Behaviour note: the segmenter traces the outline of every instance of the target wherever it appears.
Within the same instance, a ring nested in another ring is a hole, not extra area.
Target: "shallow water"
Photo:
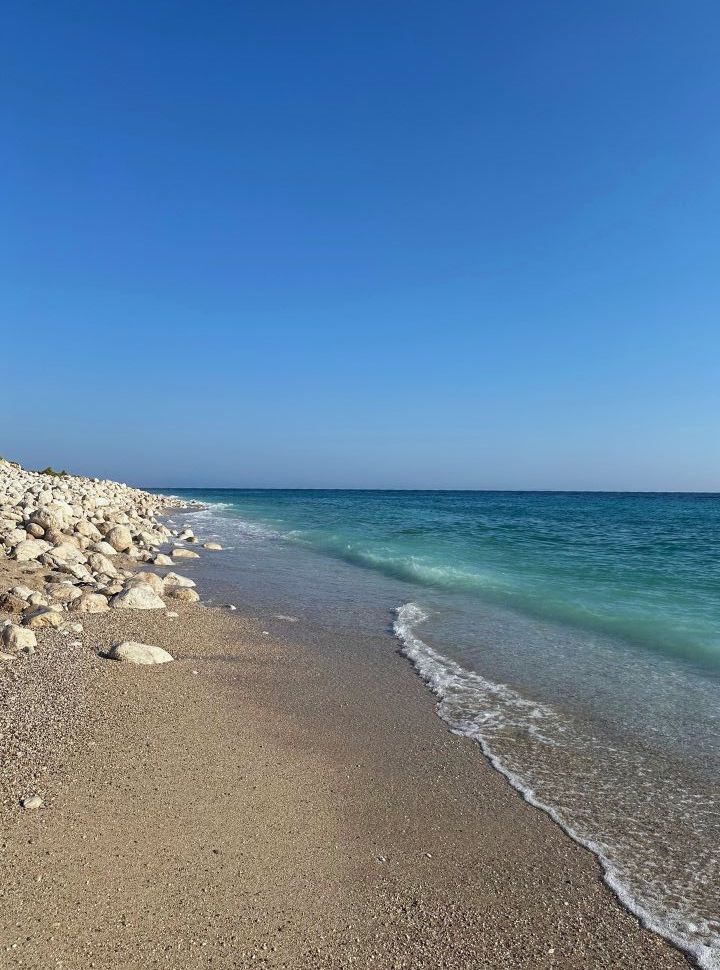
[[[187,490],[177,493],[211,503],[207,511],[190,515],[198,533],[216,535],[226,548],[193,566],[220,599],[299,619],[337,632],[392,633],[438,698],[438,711],[454,731],[476,738],[496,766],[531,801],[547,810],[577,839],[597,852],[615,891],[649,925],[691,952],[705,968],[720,966],[720,496],[701,495]]]

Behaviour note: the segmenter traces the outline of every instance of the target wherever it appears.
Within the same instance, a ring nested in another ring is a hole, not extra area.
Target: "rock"
[[[62,625],[63,619],[62,613],[55,607],[44,606],[41,606],[24,611],[22,622],[24,626],[33,629],[57,628]]]
[[[50,548],[50,544],[44,540],[38,539],[27,539],[20,542],[14,547],[13,556],[18,562],[23,562],[37,559],[45,551]]]
[[[212,541],[203,543],[203,548],[207,550],[215,551],[219,551],[223,548],[221,544]]]
[[[164,591],[164,583],[162,578],[156,574],[148,571],[140,571],[132,576],[127,586],[133,586],[139,583],[144,583],[150,586],[158,595],[162,595]]]
[[[178,538],[182,540],[189,540],[195,538],[193,530],[189,528],[185,528],[182,532],[179,533]]]
[[[117,525],[109,531],[105,537],[106,542],[110,544],[117,552],[124,552],[132,548],[132,535],[130,531],[126,526],[121,525]]]
[[[101,541],[102,535],[95,525],[84,519],[80,519],[74,527],[77,534],[82,535],[95,542]]]
[[[58,603],[67,603],[77,599],[81,596],[82,591],[72,584],[68,582],[64,583],[56,583],[48,584],[46,591],[51,600]]]
[[[14,661],[18,659],[15,654],[11,654],[0,652],[0,661]]]
[[[159,553],[154,556],[153,563],[157,566],[173,566],[173,561],[169,556]]]
[[[164,614],[166,618],[168,618],[173,619],[178,618],[179,614],[175,611],[171,611],[169,610]]]
[[[105,612],[110,608],[106,597],[100,593],[87,592],[82,594],[71,602],[67,608],[72,612],[76,612],[94,614]],[[72,631],[76,633],[81,631]]]
[[[185,577],[173,572],[166,574],[163,580],[163,585],[165,589],[169,589],[173,587],[184,587],[193,588],[197,585],[192,579]]]
[[[45,532],[44,528],[38,524],[34,522],[29,522],[26,528],[26,531],[29,536],[33,538],[41,538],[44,536]]]
[[[174,659],[168,652],[157,646],[145,644],[133,641],[126,641],[113,646],[108,653],[108,658],[140,665],[149,665],[167,663]]]
[[[30,517],[30,522],[39,525],[43,530],[54,529],[61,531],[66,526],[66,516],[60,508],[47,507],[36,510]]]
[[[158,594],[147,583],[140,583],[134,586],[128,586],[120,593],[114,596],[111,603],[112,607],[116,609],[165,609],[165,604]]]
[[[94,552],[89,555],[87,561],[88,566],[93,572],[113,578],[117,577],[118,573],[115,567],[108,557],[98,552]]]
[[[34,593],[38,591],[23,585],[17,585],[9,590],[10,594],[20,598],[26,600]]]
[[[94,551],[99,553],[105,556],[110,557],[117,555],[117,550],[109,543],[103,540],[94,543],[90,548]]]
[[[33,796],[28,796],[21,799],[21,805],[24,810],[36,810],[42,807],[44,803],[41,797],[37,795],[31,795]]]
[[[200,558],[198,553],[188,549],[182,548],[175,548],[171,554],[173,559],[193,559]]]
[[[168,595],[175,599],[184,602],[197,602],[201,599],[195,590],[187,587],[179,586],[174,586],[168,590]]]
[[[85,555],[81,552],[77,546],[70,542],[64,542],[55,546],[52,551],[52,555],[63,562],[83,564],[87,561]]]
[[[37,640],[33,631],[13,624],[9,624],[2,629],[2,641],[5,647],[12,650],[21,650],[29,646],[34,648],[37,644]]]
[[[0,594],[0,611],[14,614],[21,613],[28,607],[28,600],[9,592]]]

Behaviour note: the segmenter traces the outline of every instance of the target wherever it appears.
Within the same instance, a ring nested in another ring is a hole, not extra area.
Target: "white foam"
[[[454,733],[475,739],[490,762],[529,803],[547,813],[576,841],[594,853],[602,865],[605,881],[627,909],[636,915],[645,926],[667,939],[695,960],[703,970],[720,970],[720,943],[706,921],[692,922],[658,898],[643,900],[633,891],[615,863],[608,857],[606,844],[580,831],[572,819],[540,797],[525,777],[504,762],[490,743],[508,729],[525,730],[532,741],[548,747],[569,745],[567,719],[549,706],[524,698],[507,685],[490,681],[436,651],[416,635],[415,628],[430,617],[417,603],[407,603],[397,608],[393,630],[402,645],[402,652],[410,659],[425,682],[438,698],[438,713],[448,724]]]

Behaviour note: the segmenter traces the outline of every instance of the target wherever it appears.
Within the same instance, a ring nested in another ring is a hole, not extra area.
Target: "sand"
[[[488,765],[475,743],[451,735],[435,713],[433,699],[392,644],[358,641],[321,652],[291,624],[277,621],[266,637],[267,621],[217,608],[173,604],[180,618],[167,620],[162,611],[118,611],[82,618],[81,646],[55,632],[40,633],[37,654],[0,666],[2,737],[0,953],[6,966],[36,968],[358,967],[401,968],[688,967],[685,958],[626,912],[602,882],[598,862],[541,813],[531,807]],[[156,644],[172,652],[177,662],[157,667],[136,667],[107,660],[100,655],[113,641],[130,638]],[[18,799],[39,793],[45,804],[37,811],[21,810]],[[20,567],[4,562],[0,574],[5,589]]]

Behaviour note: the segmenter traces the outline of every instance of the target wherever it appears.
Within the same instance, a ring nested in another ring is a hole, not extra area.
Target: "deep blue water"
[[[677,494],[220,490],[173,490],[210,504],[208,511],[192,515],[197,533],[217,535],[227,549],[198,567],[222,593],[349,634],[354,630],[384,635],[393,616],[395,637],[438,698],[439,712],[452,729],[476,739],[494,763],[525,796],[550,812],[568,831],[599,854],[614,890],[649,924],[694,953],[705,967],[720,967],[720,834],[718,788],[720,761],[720,496]]]

